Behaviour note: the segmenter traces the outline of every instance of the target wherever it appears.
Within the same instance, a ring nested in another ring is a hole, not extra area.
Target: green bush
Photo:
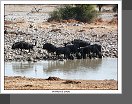
[[[69,19],[74,19],[75,17],[75,11],[74,7],[70,6],[71,5],[68,5],[64,6],[64,8],[60,8],[59,11],[61,13],[62,17],[62,19],[68,20]]]
[[[83,4],[81,5],[64,5],[64,7],[59,8],[51,13],[50,16],[49,20],[47,21],[59,21],[64,20],[73,19],[83,22],[91,22],[97,15],[97,11],[95,10],[95,6],[93,5],[89,5]]]
[[[50,15],[50,18],[48,19],[49,23],[51,21],[61,21],[62,17],[62,16],[60,12],[56,10],[57,11],[53,11]]]
[[[77,15],[76,20],[78,20],[84,22],[90,22],[94,19],[95,19],[96,16],[97,18],[97,10],[96,12],[95,7],[96,6],[92,5],[88,4],[90,5],[76,5],[76,11]]]

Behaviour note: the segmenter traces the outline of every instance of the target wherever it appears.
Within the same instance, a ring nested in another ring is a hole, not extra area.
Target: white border
[[[0,93],[9,94],[40,94],[122,94],[122,1],[1,1],[1,91]],[[4,4],[118,4],[118,90],[4,90]],[[69,93],[65,92],[68,91]]]

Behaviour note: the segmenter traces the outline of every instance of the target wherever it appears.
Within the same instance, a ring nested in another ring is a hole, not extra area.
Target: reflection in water
[[[39,61],[34,63],[32,62],[5,62],[5,75],[8,76],[24,76],[28,77],[43,78],[47,78],[50,76],[55,76],[66,79],[117,79],[117,58],[107,58],[105,59],[90,59],[73,60],[57,61]]]
[[[91,60],[87,59],[83,59],[81,60],[74,60],[60,61],[56,61],[50,62],[48,63],[48,67],[46,71],[49,72],[51,72],[55,70],[53,69],[57,69],[65,71],[79,70],[83,68],[86,68],[90,70],[92,69],[93,70],[97,70],[100,65],[101,65],[102,59],[97,59]],[[45,69],[44,70],[45,72]]]
[[[19,62],[21,63],[17,62],[16,63],[12,63],[12,68],[14,72],[21,73],[25,73],[29,71],[32,71],[33,69],[34,64],[30,62],[25,62],[27,63]]]

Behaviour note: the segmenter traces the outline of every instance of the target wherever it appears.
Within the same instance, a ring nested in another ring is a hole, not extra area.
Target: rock
[[[80,26],[82,24],[76,24],[78,23],[74,24],[72,25],[74,26]]]
[[[37,55],[35,59],[40,59],[39,55],[38,57]]]
[[[25,60],[29,61],[33,61],[34,60],[30,57],[29,57]]]
[[[57,31],[61,32],[61,29],[53,29],[49,32],[57,32]]]
[[[63,83],[66,84],[78,84],[82,82],[78,81],[67,80]]]
[[[38,50],[38,53],[41,53],[41,50]]]
[[[34,59],[33,62],[37,62],[38,61]]]
[[[31,85],[27,84],[29,85],[25,85],[22,87],[33,87],[33,85]]]
[[[45,80],[56,80],[54,81],[62,80],[58,77],[50,77],[47,79]]]
[[[93,34],[90,36],[94,37],[97,37],[97,34]]]
[[[86,30],[80,30],[77,32],[84,32]]]

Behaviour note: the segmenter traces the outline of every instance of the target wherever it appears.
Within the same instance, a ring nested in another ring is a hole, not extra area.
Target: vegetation
[[[85,22],[90,22],[97,17],[97,11],[95,9],[95,5],[81,4],[82,5],[77,4],[79,5],[64,5],[64,6],[59,8],[51,13],[50,16],[50,17],[48,21],[59,21],[71,19],[74,19],[78,21]]]
[[[118,11],[118,5],[116,3],[113,7],[113,11],[116,12]]]
[[[98,8],[99,8],[99,12],[101,12],[102,7],[106,4],[97,4]]]

